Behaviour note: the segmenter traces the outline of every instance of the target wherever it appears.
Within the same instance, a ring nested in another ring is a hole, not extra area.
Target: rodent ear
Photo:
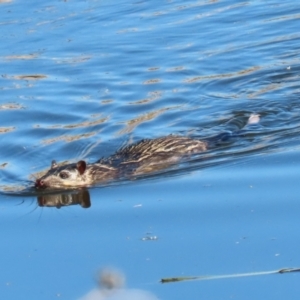
[[[78,164],[76,165],[77,169],[81,176],[85,171],[86,169],[86,162],[82,160],[76,163]]]
[[[55,160],[52,160],[51,165],[51,169],[56,168],[58,166]]]

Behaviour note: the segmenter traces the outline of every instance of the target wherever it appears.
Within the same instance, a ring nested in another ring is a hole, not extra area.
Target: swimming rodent
[[[133,178],[139,175],[147,174],[158,170],[165,169],[183,159],[192,155],[203,152],[210,148],[209,140],[201,140],[188,137],[170,135],[169,136],[153,139],[145,139],[135,144],[124,147],[119,150],[114,154],[106,158],[101,159],[94,163],[88,164],[82,160],[75,163],[60,166],[53,160],[51,167],[46,174],[36,180],[35,185],[36,188],[65,188],[90,186],[96,183],[103,183],[122,178]],[[257,123],[259,120],[259,115],[251,115],[247,124]]]

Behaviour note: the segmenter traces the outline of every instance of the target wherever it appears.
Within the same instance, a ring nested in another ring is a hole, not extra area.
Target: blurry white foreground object
[[[124,275],[120,272],[115,270],[110,269],[106,269],[101,272],[99,279],[99,283],[100,287],[99,289],[95,289],[91,291],[86,295],[79,300],[158,300],[158,298],[149,292],[147,291],[136,289],[128,289],[124,288],[125,279]]]
[[[87,294],[87,295],[80,299],[81,300],[158,300],[158,298],[149,292],[143,290],[133,289],[115,289],[107,291],[105,291],[101,289],[95,289],[91,291]]]

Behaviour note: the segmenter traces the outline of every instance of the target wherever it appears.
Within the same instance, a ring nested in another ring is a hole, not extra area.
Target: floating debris
[[[300,272],[300,268],[283,268],[283,269],[272,271],[253,272],[249,273],[244,273],[232,274],[222,275],[202,276],[195,276],[179,277],[163,278],[159,281],[162,283],[167,283],[183,281],[196,280],[211,280],[220,279],[235,278],[239,277],[258,276],[262,275],[281,274],[295,272]]]
[[[149,241],[152,240],[150,241],[157,240],[158,240],[158,237],[156,236],[147,236],[145,237],[144,237],[140,240],[145,241]]]

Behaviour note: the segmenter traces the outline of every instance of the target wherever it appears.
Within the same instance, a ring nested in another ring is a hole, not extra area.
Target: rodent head
[[[90,184],[89,180],[85,173],[86,173],[87,166],[85,161],[82,160],[76,163],[60,166],[58,166],[56,162],[52,161],[51,167],[45,175],[40,178],[36,180],[35,185],[36,188],[59,188],[72,187],[85,186]]]

